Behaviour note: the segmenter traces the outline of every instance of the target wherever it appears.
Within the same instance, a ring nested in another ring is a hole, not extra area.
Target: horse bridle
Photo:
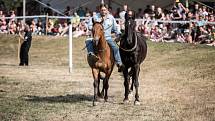
[[[104,31],[108,29],[113,26],[113,23],[110,27],[109,25],[106,29],[102,28],[104,29],[103,34],[104,32]],[[106,47],[103,49],[101,50],[97,50],[100,51],[105,51],[107,47],[107,44]],[[105,36],[105,35],[104,34],[104,36]]]
[[[103,32],[107,30],[113,26],[113,24],[112,24],[106,28],[105,27],[104,29],[102,25],[103,30]],[[101,51],[99,52],[104,51],[108,48],[106,47],[103,49],[97,51]],[[83,50],[89,45],[87,45],[81,50]],[[119,45],[118,44],[118,46],[119,46]]]
[[[126,52],[131,52],[135,50],[137,46],[137,34],[135,32],[135,44],[133,48],[129,49],[123,48],[119,45],[116,43],[120,49]]]
[[[102,49],[96,51],[102,52],[106,51],[107,47],[107,43],[106,46],[106,47]],[[103,30],[103,35],[105,30],[110,28],[112,25],[105,29],[104,28],[102,24],[101,26]]]

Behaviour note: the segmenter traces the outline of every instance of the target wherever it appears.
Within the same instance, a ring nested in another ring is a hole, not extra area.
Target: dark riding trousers
[[[32,37],[32,33],[30,32],[26,32],[24,36],[24,41],[21,46],[20,53],[20,65],[28,65],[29,63],[29,58],[28,53],[31,46]]]

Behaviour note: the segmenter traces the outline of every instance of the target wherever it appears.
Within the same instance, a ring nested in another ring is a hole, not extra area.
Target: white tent
[[[122,7],[123,4],[128,4],[129,7],[135,10],[139,9],[137,8],[143,8],[143,10],[146,6],[147,5],[153,5],[151,4],[157,5],[161,7],[168,7],[168,6],[173,4],[175,0],[104,0],[106,4],[110,4],[114,11],[115,10],[119,7]],[[61,11],[64,11],[67,5],[74,9],[81,7],[79,6],[87,7],[92,10],[95,10],[96,8],[96,6],[100,5],[101,1],[102,0],[42,0],[43,3],[49,3],[51,6],[52,7]]]
[[[146,5],[156,5],[161,7],[162,8],[168,8],[172,6],[175,1],[176,0],[104,0],[105,3],[110,5],[113,9],[114,10],[119,7],[122,7],[123,4],[128,4],[128,5],[131,9],[136,10],[139,8],[145,9],[146,7]],[[59,10],[63,12],[65,10],[66,6],[69,6],[74,9],[78,9],[80,6],[87,7],[91,10],[95,10],[96,8],[96,6],[100,5],[101,1],[102,0],[42,0],[40,1],[46,4],[49,3],[51,6],[52,7]],[[210,2],[214,2],[214,0],[195,0],[197,1]],[[192,0],[188,0],[190,1]]]

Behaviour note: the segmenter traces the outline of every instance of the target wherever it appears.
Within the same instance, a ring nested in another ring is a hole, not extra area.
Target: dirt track
[[[210,77],[206,76],[202,76],[194,75],[199,73],[192,69],[199,67],[195,66],[188,67],[186,66],[177,66],[177,64],[170,62],[170,59],[185,52],[183,51],[178,51],[174,53],[168,53],[173,55],[163,55],[161,56],[152,50],[149,52],[146,60],[142,66],[140,77],[140,92],[141,106],[134,106],[133,101],[126,105],[122,104],[124,91],[122,78],[118,72],[114,71],[110,79],[109,98],[109,103],[100,103],[98,106],[92,107],[93,84],[91,72],[87,64],[85,56],[85,51],[79,51],[83,46],[83,39],[80,40],[76,39],[73,46],[77,47],[74,51],[74,69],[72,74],[68,74],[67,57],[65,52],[57,54],[59,50],[66,50],[66,47],[59,48],[54,51],[50,48],[46,48],[42,41],[35,41],[31,49],[31,65],[28,67],[21,67],[17,66],[17,61],[14,53],[3,55],[1,51],[0,68],[0,99],[2,103],[0,111],[0,119],[7,120],[7,119],[18,120],[31,120],[70,121],[72,120],[77,121],[81,120],[85,121],[102,120],[113,121],[117,120],[122,121],[140,121],[147,120],[162,121],[166,120],[177,121],[215,121],[215,89],[214,74]],[[45,43],[49,44],[51,47],[57,45],[64,45],[67,43],[54,41],[53,39],[50,45],[50,40],[45,40]],[[8,53],[15,51],[17,49],[12,49]],[[210,66],[213,71],[215,66]],[[11,48],[17,47],[12,44]],[[213,74],[215,72],[209,72]]]

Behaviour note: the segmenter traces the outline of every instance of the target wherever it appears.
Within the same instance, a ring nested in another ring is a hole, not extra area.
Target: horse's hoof
[[[140,101],[134,101],[134,105],[140,106],[138,105],[140,105]]]
[[[97,99],[98,102],[103,102],[104,99],[99,97]]]
[[[128,96],[128,100],[131,101],[133,97],[133,92],[130,92]]]
[[[100,95],[99,93],[98,98],[104,98],[104,97],[101,93]]]
[[[93,106],[97,106],[99,102],[95,101],[93,101]]]
[[[128,99],[124,99],[123,102],[123,104],[129,104],[129,100]]]

